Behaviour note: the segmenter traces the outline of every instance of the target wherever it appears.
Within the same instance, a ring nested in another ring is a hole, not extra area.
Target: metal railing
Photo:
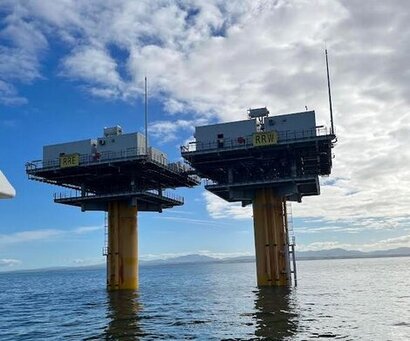
[[[73,190],[68,192],[64,192],[54,193],[54,200],[71,200],[93,198],[105,198],[123,196],[151,196],[157,198],[165,199],[184,203],[184,198],[169,191],[165,191],[159,192],[158,190],[136,191],[123,191],[111,193],[101,193],[97,194],[92,192],[86,191],[77,190]]]
[[[147,155],[145,152],[145,148],[126,148],[128,149],[121,150],[117,152],[107,151],[99,153],[85,154],[79,154],[79,165],[84,166],[114,161],[121,160],[134,159],[140,157],[146,157],[148,156],[152,158],[151,153]],[[49,169],[60,168],[60,161],[59,157],[54,159],[46,160],[37,160],[26,163],[26,170],[29,171],[41,169]]]
[[[184,198],[172,192],[168,191],[164,191],[160,192],[156,190],[147,190],[149,191],[142,192],[140,193],[146,194],[150,194],[155,196],[156,197],[162,197],[173,201],[184,202]]]
[[[245,185],[262,184],[268,182],[286,182],[298,180],[308,180],[313,178],[317,175],[313,174],[302,174],[295,176],[290,175],[284,176],[268,176],[260,177],[256,179],[248,179],[244,178],[240,179],[236,179],[232,185],[226,181],[221,181],[209,179],[203,179],[204,186],[234,186]]]
[[[193,172],[193,168],[188,165],[181,162],[168,163],[167,159],[163,154],[157,153],[150,148],[147,155],[145,152],[145,148],[129,148],[116,152],[106,151],[106,152],[90,154],[79,154],[79,162],[78,166],[86,166],[107,163],[115,161],[123,161],[148,158],[148,160],[177,174],[181,174]],[[33,173],[39,170],[51,170],[60,168],[60,158],[49,160],[37,160],[26,163],[26,170],[28,174]],[[187,176],[196,182],[200,182],[200,179],[194,175]]]
[[[253,135],[247,135],[249,136],[240,137],[236,139],[224,138],[223,141],[219,140],[219,141],[208,142],[192,141],[187,145],[181,146],[181,152],[183,153],[187,152],[204,151],[218,149],[218,150],[233,149],[253,148]],[[295,141],[308,140],[313,139],[319,136],[323,136],[332,135],[331,130],[326,127],[319,127],[321,128],[316,128],[304,130],[292,130],[277,132],[278,136],[278,144]]]

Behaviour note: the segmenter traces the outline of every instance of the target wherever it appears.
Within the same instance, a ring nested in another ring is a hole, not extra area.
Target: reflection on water
[[[0,310],[0,341],[37,340],[41,341],[68,340],[283,340],[289,341],[318,339],[369,340],[410,340],[410,297],[408,292],[410,257],[404,258],[316,261],[304,261],[299,266],[300,285],[296,288],[271,288],[255,289],[255,263],[215,264],[184,264],[172,266],[154,266],[141,269],[141,285],[138,293],[133,291],[109,292],[105,290],[105,273],[102,269],[49,271],[0,274]],[[381,273],[385,274],[382,281],[378,280]]]
[[[138,299],[138,292],[131,290],[126,290],[124,291],[117,291],[107,292],[108,307],[107,316],[109,322],[106,331],[105,338],[109,340],[115,340],[119,339],[124,340],[135,340],[142,335],[142,332],[139,325],[139,317],[138,313],[140,309],[140,305]]]
[[[265,338],[271,340],[283,340],[295,334],[297,330],[297,318],[298,316],[294,308],[294,304],[292,301],[292,289],[286,288],[276,287],[267,287],[263,288],[259,288],[255,293],[256,295],[255,304],[255,314],[256,322],[255,335],[259,338]]]

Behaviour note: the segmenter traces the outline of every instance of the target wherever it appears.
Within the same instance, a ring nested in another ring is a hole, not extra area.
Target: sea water
[[[381,258],[373,259],[298,261],[298,286],[290,288],[274,288],[258,289],[255,284],[255,263],[227,263],[145,266],[140,268],[140,287],[139,291],[109,292],[105,291],[105,270],[65,270],[0,273],[0,340],[182,340],[186,339],[203,340],[309,340],[313,339],[358,340],[410,340],[410,258]]]

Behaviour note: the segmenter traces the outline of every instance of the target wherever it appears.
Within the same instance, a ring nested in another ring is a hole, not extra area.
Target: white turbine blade
[[[0,170],[0,199],[6,199],[15,197],[16,193],[15,189],[13,187],[2,172]]]

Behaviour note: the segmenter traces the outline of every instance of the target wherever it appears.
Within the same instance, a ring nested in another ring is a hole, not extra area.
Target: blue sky
[[[267,106],[273,114],[304,110],[305,106],[316,110],[318,123],[329,125],[323,50],[326,44],[330,53],[336,128],[339,141],[336,147],[333,174],[322,182],[322,196],[303,199],[302,204],[293,204],[295,231],[299,250],[315,250],[336,247],[364,250],[384,249],[410,245],[410,172],[409,133],[410,129],[409,92],[409,17],[405,1],[373,2],[335,1],[207,1],[110,1],[5,1],[0,6],[0,169],[6,174],[17,190],[17,198],[0,202],[0,270],[67,265],[83,265],[104,262],[101,252],[104,241],[104,214],[96,212],[81,213],[78,209],[53,203],[52,196],[63,189],[27,180],[24,169],[25,162],[41,158],[43,145],[101,136],[103,127],[120,124],[126,132],[143,131],[143,79],[146,74],[149,79],[150,142],[165,151],[171,160],[179,160],[179,146],[191,139],[194,125],[246,118],[248,107]],[[139,254],[146,259],[196,253],[222,257],[253,254],[253,232],[250,209],[227,204],[200,188],[178,190],[185,198],[185,206],[161,213],[140,213],[139,218]]]

